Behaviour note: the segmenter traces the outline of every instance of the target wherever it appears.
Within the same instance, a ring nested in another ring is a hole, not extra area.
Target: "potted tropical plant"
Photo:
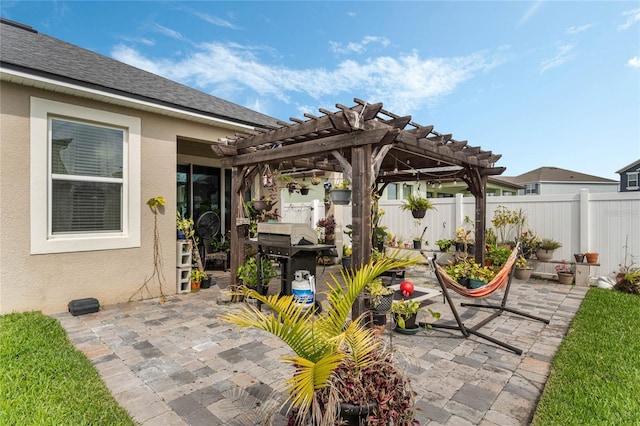
[[[530,278],[532,271],[532,267],[528,265],[527,260],[522,254],[516,260],[515,264],[514,277],[517,279],[526,281]]]
[[[453,243],[453,239],[441,239],[436,241],[436,246],[437,244],[441,252],[447,252]]]
[[[247,258],[244,264],[238,267],[237,276],[243,283],[247,287],[255,289],[258,283],[258,274],[256,258],[253,256]],[[262,271],[261,269],[262,277],[261,285],[264,286],[268,284],[271,278],[277,275],[277,271],[270,260],[266,258],[261,258]]]
[[[540,243],[536,252],[536,256],[539,260],[544,261],[550,261],[553,257],[553,252],[557,249],[561,247],[560,243],[552,239],[547,238],[543,238]]]
[[[420,303],[412,299],[403,299],[392,303],[391,310],[393,314],[398,328],[404,330],[412,329],[416,330],[420,327],[415,324],[418,311],[420,307]]]
[[[393,300],[394,289],[383,285],[381,278],[377,278],[366,284],[365,291],[365,299],[368,300],[368,308],[377,312],[385,312],[390,311]]]
[[[294,366],[295,370],[292,377],[287,380],[288,397],[284,404],[289,405],[296,424],[334,424],[340,413],[342,403],[368,406],[372,403],[378,407],[367,415],[372,423],[382,425],[395,424],[412,425],[414,415],[413,406],[413,392],[409,381],[397,367],[382,347],[382,343],[362,321],[362,317],[349,321],[351,308],[367,284],[388,270],[406,267],[415,264],[419,259],[386,257],[378,260],[373,260],[355,271],[341,270],[344,286],[333,276],[333,283],[329,283],[328,302],[321,313],[317,314],[294,301],[291,295],[262,295],[254,290],[244,287],[241,291],[246,295],[255,298],[270,308],[271,312],[262,312],[252,305],[242,305],[240,309],[223,314],[223,320],[244,327],[252,327],[271,333],[289,345],[294,355],[283,355],[283,362]]]
[[[325,218],[319,220],[316,225],[317,226],[324,229],[324,244],[333,244],[335,240],[335,233],[336,221],[334,215],[330,215]]]
[[[207,278],[207,275],[203,272],[198,269],[192,269],[191,272],[190,276],[191,282],[191,289],[194,293],[195,292],[199,291],[201,283],[203,279]]]
[[[348,205],[350,201],[351,197],[351,192],[350,183],[348,179],[344,179],[341,183],[336,185],[332,188],[330,192],[331,200],[335,205]]]
[[[413,217],[417,219],[424,218],[427,210],[436,210],[435,206],[426,198],[410,193],[407,198],[403,203],[400,208],[404,211],[411,211]]]
[[[345,244],[342,248],[342,257],[341,264],[342,262],[342,267],[346,269],[350,269],[351,267],[351,260],[352,250],[351,246],[349,246]]]
[[[503,265],[508,259],[510,255],[512,250],[505,246],[488,245],[485,258],[490,261],[491,265],[499,267]]]
[[[194,223],[193,219],[182,216],[180,212],[176,212],[176,217],[177,239],[180,240],[189,240],[193,237],[194,233],[194,228],[193,230]]]
[[[526,259],[530,259],[531,255],[536,253],[540,246],[541,240],[533,231],[528,230],[521,233],[518,239],[521,245],[522,254]]]

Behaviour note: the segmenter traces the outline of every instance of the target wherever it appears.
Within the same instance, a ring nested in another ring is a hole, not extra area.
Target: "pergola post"
[[[352,265],[356,269],[369,262],[371,251],[371,175],[372,173],[371,144],[357,146],[352,148],[352,223],[353,227],[352,240],[353,249],[352,258]],[[352,318],[357,318],[364,310],[361,298],[352,307]]]
[[[240,265],[243,255],[244,249],[239,249],[239,247],[244,247],[244,243],[246,227],[244,224],[243,203],[244,205],[243,184],[244,181],[243,176],[245,167],[232,167],[231,202],[231,227],[230,238],[231,236],[230,246],[235,249],[230,251],[230,284],[233,286],[237,285],[237,278],[235,273]]]

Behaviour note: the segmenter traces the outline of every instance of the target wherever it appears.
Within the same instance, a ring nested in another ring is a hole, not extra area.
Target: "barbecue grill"
[[[291,223],[267,223],[258,223],[257,252],[257,264],[261,266],[261,257],[265,256],[275,259],[280,263],[281,273],[281,295],[291,295],[295,271],[302,270],[309,271],[310,275],[316,276],[316,263],[317,256],[327,256],[336,257],[337,253],[333,245],[318,244],[317,232],[307,224]],[[258,270],[259,278],[257,282],[261,282],[261,270],[259,266]],[[268,287],[262,287],[261,293],[266,294]]]

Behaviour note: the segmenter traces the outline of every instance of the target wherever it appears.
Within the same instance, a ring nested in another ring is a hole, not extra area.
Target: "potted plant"
[[[532,268],[528,265],[527,260],[522,254],[516,260],[514,274],[514,278],[527,281],[530,277],[532,272]]]
[[[483,286],[488,282],[492,280],[495,275],[494,271],[487,267],[479,264],[469,258],[448,265],[444,268],[449,276],[460,284],[468,288],[477,288]],[[472,284],[471,280],[474,280]]]
[[[252,205],[255,210],[259,212],[264,211],[269,211],[272,209],[273,205],[271,198],[263,196],[258,199],[253,199],[252,201]]]
[[[308,195],[309,193],[310,188],[308,184],[304,182],[301,182],[299,185],[299,190],[301,195]]]
[[[469,216],[465,216],[464,220],[460,227],[456,229],[455,243],[456,247],[456,251],[461,252],[465,252],[471,255],[475,254],[475,242],[474,225],[472,220]]]
[[[521,233],[519,239],[521,245],[522,255],[526,258],[524,259],[529,259],[538,249],[542,240],[531,230],[528,230]]]
[[[427,210],[436,210],[435,206],[426,198],[422,197],[419,195],[414,195],[410,193],[407,198],[403,203],[400,208],[404,211],[411,211],[413,217],[417,219],[424,218]]]
[[[180,212],[176,212],[176,217],[177,239],[182,240],[186,239],[189,240],[193,237],[194,233],[194,228],[193,230],[194,223],[193,219],[182,216]]]
[[[349,246],[345,244],[342,248],[342,267],[346,269],[350,269],[351,267],[351,262],[352,248]]]
[[[415,264],[419,259],[386,257],[379,260],[374,260],[354,271],[342,270],[341,274],[345,284],[344,288],[335,277],[329,287],[327,307],[318,315],[293,301],[293,296],[279,295],[264,296],[252,289],[242,288],[243,293],[255,298],[272,309],[271,313],[260,312],[254,305],[243,305],[239,310],[229,311],[223,315],[223,320],[244,327],[252,327],[271,333],[289,345],[294,355],[283,355],[283,362],[295,367],[293,374],[288,380],[288,397],[285,403],[289,406],[297,424],[334,424],[339,415],[341,403],[367,406],[371,403],[378,405],[375,411],[369,413],[369,419],[379,425],[398,424],[412,424],[414,415],[413,408],[413,392],[409,381],[395,365],[392,358],[382,349],[382,342],[361,322],[362,317],[349,321],[352,306],[368,283],[388,270],[400,268]]]
[[[247,258],[244,264],[238,267],[237,276],[243,283],[247,287],[255,289],[258,283],[257,266],[256,258],[252,256]],[[261,272],[262,274],[262,280],[261,285],[264,286],[268,284],[271,278],[277,275],[276,269],[270,260],[266,258],[262,258],[261,262],[262,268]]]
[[[591,252],[586,252],[585,255],[587,262],[587,263],[592,264],[598,263],[598,261],[599,253]]]
[[[453,239],[441,239],[436,241],[436,246],[437,244],[441,252],[447,252],[453,243]]]
[[[425,226],[420,234],[421,235],[416,235],[413,239],[413,248],[416,249],[421,249],[423,240],[424,240],[424,236],[428,227],[429,226]],[[419,220],[416,220],[414,224],[419,231],[420,222]],[[424,245],[428,245],[428,241],[427,243]]]
[[[543,261],[547,261],[553,259],[553,251],[561,247],[560,243],[552,239],[545,238],[541,240],[541,241],[536,252],[536,256],[539,260]]]
[[[563,263],[559,264],[555,266],[555,270],[557,274],[559,283],[564,284],[572,284],[574,276],[574,272],[571,266],[563,262]]]
[[[385,312],[390,311],[393,300],[394,289],[383,285],[381,278],[377,278],[366,284],[365,290],[365,298],[368,302],[369,309],[378,312]]]
[[[335,231],[336,223],[334,215],[330,215],[325,218],[319,220],[316,225],[317,226],[324,229],[324,240],[325,244],[333,244],[335,240]]]
[[[512,250],[505,246],[488,245],[486,252],[486,259],[491,261],[491,265],[499,267],[503,265],[508,259],[510,255]]]
[[[190,276],[191,280],[191,289],[194,293],[195,292],[199,291],[201,283],[202,280],[208,276],[203,272],[198,269],[192,269],[191,272]]]
[[[411,329],[416,329],[420,328],[415,323],[418,311],[420,307],[420,303],[412,299],[403,299],[392,303],[391,312],[393,313],[397,326],[397,328],[406,330]]]
[[[348,205],[350,201],[351,197],[351,193],[350,184],[349,180],[343,179],[342,183],[335,185],[330,191],[331,201],[336,205]]]

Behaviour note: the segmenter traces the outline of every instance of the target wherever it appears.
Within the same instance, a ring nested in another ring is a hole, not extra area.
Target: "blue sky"
[[[503,155],[497,165],[507,167],[506,176],[517,175],[542,166],[554,166],[618,180],[617,170],[640,158],[640,1],[540,1],[310,2],[135,1],[121,2],[72,1],[39,2],[3,0],[0,4],[1,16],[33,26],[36,30],[283,120],[308,112],[319,116],[318,108],[334,110],[337,103],[351,106],[355,97],[371,102],[383,102],[386,109],[400,115],[411,114],[415,123],[435,126],[436,131],[453,134],[454,138]]]

